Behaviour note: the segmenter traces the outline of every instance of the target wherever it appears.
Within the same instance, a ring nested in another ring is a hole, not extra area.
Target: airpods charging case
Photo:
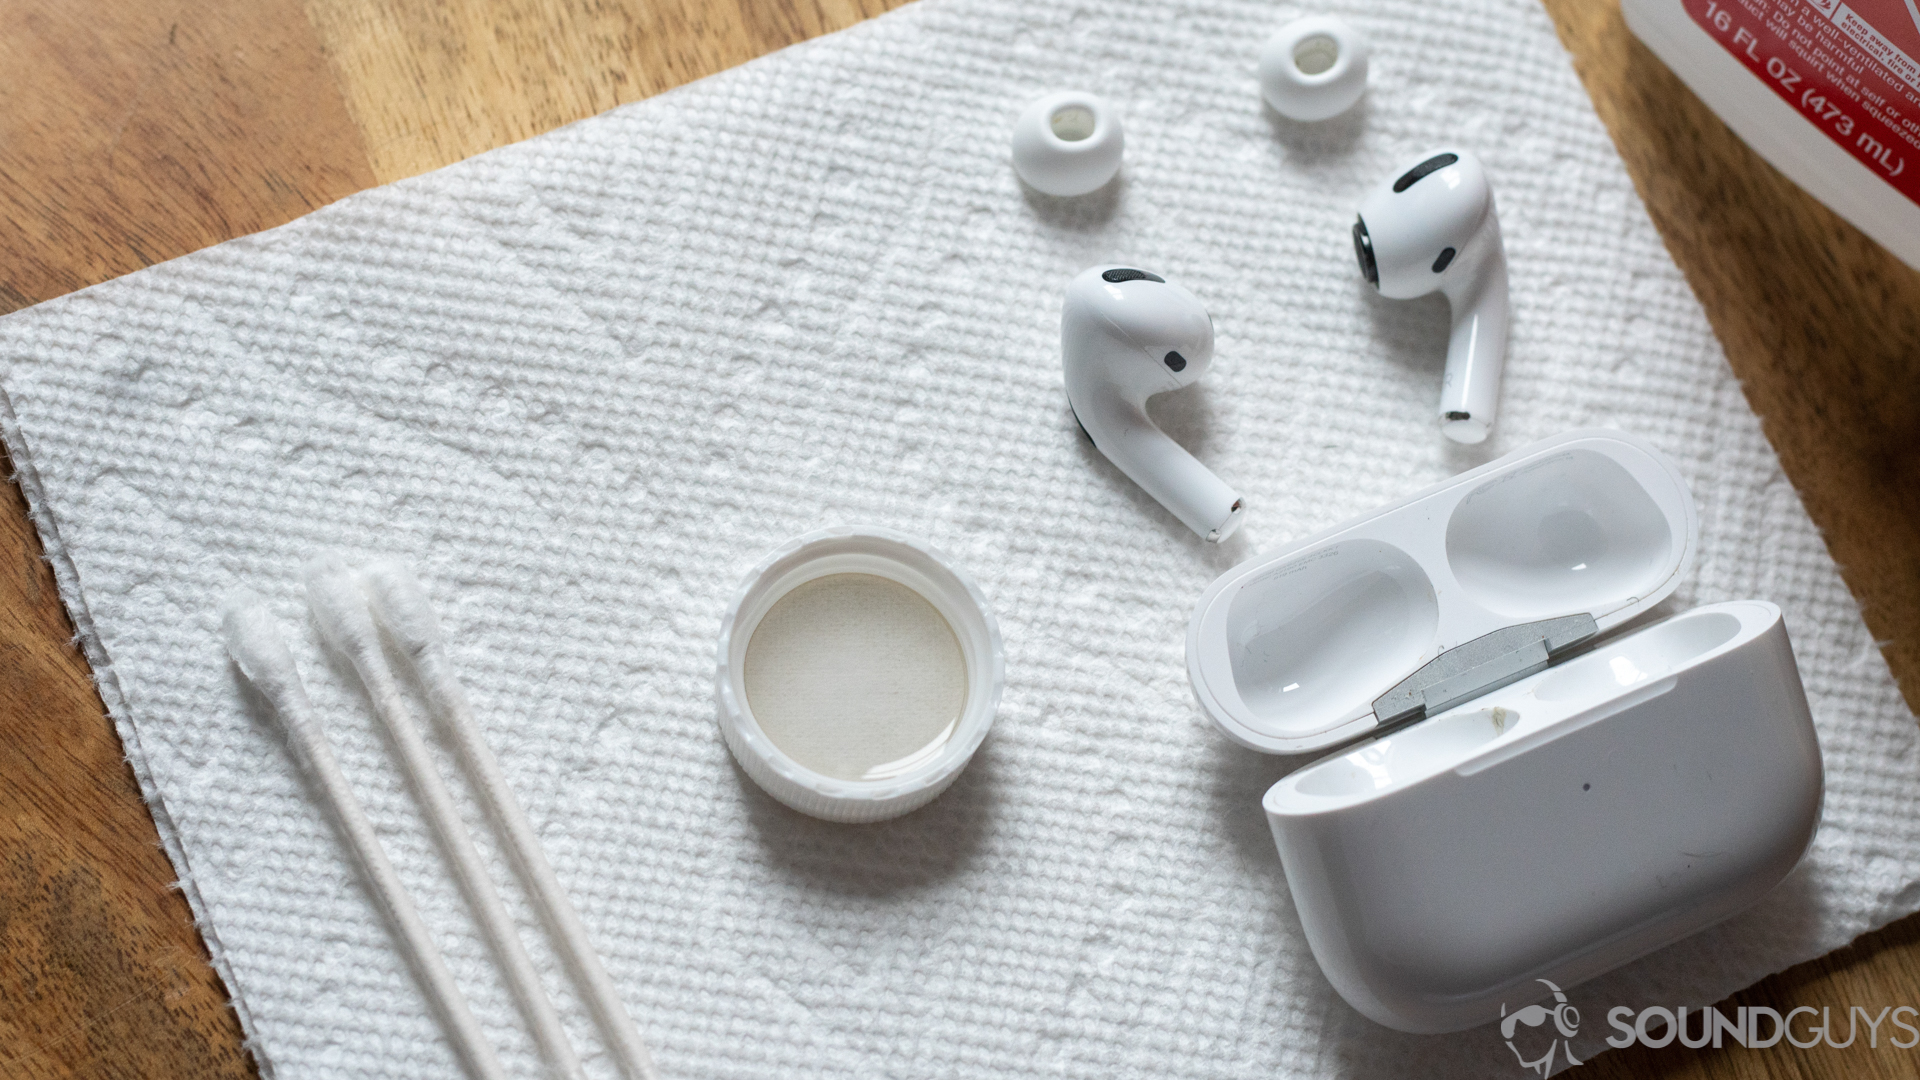
[[[1528,446],[1364,517],[1250,560],[1214,581],[1196,604],[1186,643],[1190,678],[1202,708],[1235,742],[1273,754],[1335,751],[1279,780],[1262,801],[1313,955],[1336,990],[1360,1012],[1396,1030],[1429,1034],[1473,1027],[1543,995],[1542,978],[1566,989],[1728,917],[1766,894],[1795,867],[1817,829],[1824,786],[1819,746],[1779,608],[1753,599],[1703,606],[1651,624],[1623,627],[1674,590],[1697,550],[1698,514],[1678,469],[1654,447],[1618,431],[1577,431]]]

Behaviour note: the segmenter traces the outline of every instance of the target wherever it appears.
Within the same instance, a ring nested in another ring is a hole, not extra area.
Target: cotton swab
[[[476,1080],[507,1080],[506,1074],[449,972],[438,949],[352,791],[314,714],[297,668],[274,620],[259,597],[243,593],[228,598],[223,614],[223,632],[228,652],[252,685],[265,697],[285,730],[296,759],[319,788],[358,863],[380,909],[388,919],[470,1073]]]
[[[618,1063],[629,1080],[659,1080],[652,1059],[557,879],[526,816],[506,782],[496,758],[480,734],[467,699],[447,657],[441,628],[423,589],[404,565],[389,561],[368,566],[362,576],[373,599],[375,612],[389,635],[413,663],[435,715],[443,722],[488,811],[508,840],[508,846],[524,879],[528,881],[540,910],[581,986]]]
[[[308,565],[305,588],[314,622],[328,646],[351,662],[366,688],[374,710],[389,731],[403,769],[452,864],[554,1075],[569,1080],[583,1080],[581,1064],[548,994],[430,756],[427,745],[408,711],[383,649],[366,594],[355,571],[337,560],[322,559]]]

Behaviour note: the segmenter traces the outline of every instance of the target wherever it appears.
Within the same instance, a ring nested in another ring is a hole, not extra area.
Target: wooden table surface
[[[0,26],[0,314],[181,254],[286,221],[354,191],[409,176],[651,94],[880,12],[899,0],[10,0]],[[1755,157],[1624,28],[1615,0],[1544,0],[1666,243],[1699,296],[1772,443],[1839,563],[1911,704],[1920,697],[1920,278]],[[0,1073],[7,1077],[245,1077],[255,1070],[195,928],[63,612],[17,488],[0,484]],[[1920,915],[1738,994],[1730,1004],[1774,1007],[1920,1004]],[[1880,1050],[1618,1050],[1594,1059],[1588,1077],[1920,1077],[1920,1051]]]

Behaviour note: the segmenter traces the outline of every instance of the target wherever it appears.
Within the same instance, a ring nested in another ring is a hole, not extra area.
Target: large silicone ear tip
[[[1017,120],[1012,131],[1012,161],[1017,174],[1030,186],[1048,195],[1067,197],[1090,193],[1108,184],[1121,165],[1124,137],[1119,115],[1099,96],[1079,91],[1062,91],[1046,95],[1030,103]]]
[[[1328,119],[1348,110],[1361,98],[1366,86],[1371,45],[1367,38],[1343,20],[1333,16],[1317,15],[1300,18],[1283,26],[1261,48],[1258,77],[1264,99],[1279,113],[1297,121],[1313,122]]]

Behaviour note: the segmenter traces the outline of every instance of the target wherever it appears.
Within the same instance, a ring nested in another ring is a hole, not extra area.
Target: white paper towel
[[[108,704],[264,1072],[283,1078],[453,1076],[455,1060],[286,749],[243,694],[217,640],[216,602],[237,585],[261,590],[297,625],[301,560],[321,549],[404,555],[428,572],[487,730],[666,1075],[677,1077],[1223,1077],[1519,1074],[1493,1030],[1417,1039],[1372,1026],[1336,998],[1305,947],[1257,799],[1292,763],[1243,752],[1208,727],[1190,698],[1181,650],[1190,603],[1216,574],[1257,549],[1322,528],[1525,442],[1579,425],[1621,425],[1646,436],[1680,462],[1702,507],[1702,555],[1677,605],[1755,596],[1785,607],[1828,761],[1825,822],[1805,867],[1756,910],[1575,992],[1590,1055],[1611,1005],[1703,1004],[1920,906],[1915,724],[1684,283],[1662,248],[1542,11],[1528,0],[1418,0],[1342,5],[1378,47],[1364,104],[1318,127],[1266,112],[1253,79],[1257,43],[1297,9],[1239,2],[927,0],[673,92],[0,320],[6,435]],[[1007,686],[995,733],[959,784],[925,810],[881,826],[835,827],[788,813],[735,769],[716,731],[709,674],[720,615],[743,570],[782,538],[837,521],[874,522],[930,538],[979,578],[1007,638]],[[1073,272],[1108,259],[1155,267],[1203,298],[1219,327],[1214,371],[1155,413],[1249,498],[1249,524],[1221,550],[1208,550],[1089,447],[1065,408],[1057,340],[1061,290]],[[1446,334],[1443,302],[1382,302],[1353,267],[1347,231],[1359,194],[1403,156],[1445,139],[1482,152],[1497,188],[1516,304],[1501,425],[1493,445],[1472,451],[1442,441],[1431,417]],[[533,1076],[535,1053],[361,699],[307,635],[296,647],[343,762],[510,1067]],[[1008,164],[1008,124],[1032,95],[1070,85],[1104,94],[1123,111],[1130,141],[1120,181],[1076,202],[1024,192]],[[537,954],[581,1043],[592,1030],[545,948]]]

